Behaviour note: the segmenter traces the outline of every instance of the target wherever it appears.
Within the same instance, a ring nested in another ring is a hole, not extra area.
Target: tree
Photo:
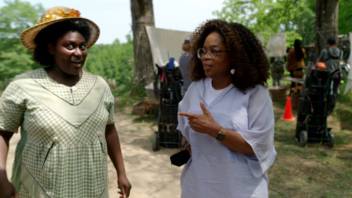
[[[133,35],[133,42],[135,67],[134,72],[134,80],[137,85],[141,85],[143,86],[151,82],[152,82],[154,73],[153,74],[153,69],[154,65],[153,64],[151,51],[146,31],[145,25],[154,26],[154,19],[153,4],[152,0],[131,0],[132,27]]]
[[[350,32],[352,32],[352,22],[351,17],[352,19],[352,13],[350,9],[352,8],[352,1],[350,0],[340,0],[339,3],[339,19],[338,23],[339,31],[340,34],[347,34]]]
[[[20,34],[24,29],[33,25],[36,21],[41,13],[43,13],[43,9],[41,5],[34,6],[29,3],[18,0],[5,0],[5,6],[0,9],[0,33],[0,37],[7,40],[12,39],[18,40]]]
[[[294,0],[296,1],[288,0],[225,0],[222,10],[215,12],[217,16],[228,21],[237,22],[241,23],[249,27],[251,30],[260,34],[264,41],[268,40],[273,33],[282,32],[287,32],[288,43],[295,38],[304,35],[305,41],[307,43],[314,41],[314,16],[313,3],[309,0]]]
[[[326,42],[327,38],[332,37],[333,37],[337,38],[338,32],[338,9],[339,1],[337,0],[316,0],[316,44],[318,51],[319,51],[326,46]]]
[[[11,0],[6,0],[4,6],[0,8],[0,80],[0,89],[13,77],[18,74],[36,67],[36,64],[32,61],[31,56],[28,52],[22,45],[19,38],[22,31],[26,28],[34,24],[38,17],[43,11],[42,5],[33,6],[29,3],[18,0],[9,1]]]
[[[96,44],[89,50],[89,54],[86,62],[86,66],[87,70],[95,74],[98,74],[104,77],[109,83],[115,95],[121,96],[129,93],[132,84],[133,60],[133,52],[132,41],[130,40],[127,42],[122,44],[117,40],[112,44]]]

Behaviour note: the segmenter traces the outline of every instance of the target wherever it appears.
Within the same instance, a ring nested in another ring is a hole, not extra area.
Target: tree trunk
[[[335,37],[337,40],[338,30],[338,10],[339,0],[316,0],[316,34],[317,50],[320,52],[325,46],[326,48],[326,42],[329,37]]]
[[[131,0],[130,3],[131,3],[132,25],[133,36],[134,58],[134,62],[135,66],[134,71],[134,82],[138,85],[144,86],[149,83],[153,81],[153,64],[151,51],[146,31],[145,25],[155,26],[154,20],[153,5],[153,0]]]

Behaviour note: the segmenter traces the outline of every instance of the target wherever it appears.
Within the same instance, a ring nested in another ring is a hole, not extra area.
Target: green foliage
[[[351,21],[352,15],[351,9],[352,7],[352,1],[350,0],[340,0],[339,3],[339,33],[342,34],[346,34],[350,32],[352,32],[352,19]]]
[[[315,1],[311,0],[233,0],[225,0],[223,8],[215,13],[218,17],[228,21],[238,22],[247,26],[255,32],[258,32],[265,42],[270,38],[270,36],[278,32],[286,32],[287,43],[290,45],[295,38],[303,38],[304,44],[310,44],[315,42]],[[352,0],[339,0],[339,34],[347,34],[348,32],[352,32],[352,13],[350,10],[352,7]]]
[[[275,146],[278,154],[275,163],[269,172],[270,184],[270,197],[276,198],[287,197],[351,197],[352,193],[350,186],[352,179],[352,156],[351,152],[352,140],[352,124],[351,126],[352,111],[350,107],[352,104],[352,92],[342,98],[340,94],[335,108],[333,114],[329,116],[328,123],[328,127],[332,127],[332,132],[335,136],[335,144],[334,148],[330,149],[322,144],[318,143],[314,144],[309,144],[304,147],[299,147],[294,137],[296,126],[296,122],[286,122],[280,119],[284,113],[285,100],[280,101],[274,100],[274,110],[276,119],[275,124]],[[297,109],[293,108],[294,114],[297,115]]]
[[[298,1],[286,0],[249,0],[245,1],[241,0],[225,0],[223,9],[214,13],[219,17],[225,20],[242,23],[255,32],[259,32],[261,36],[266,42],[270,37],[270,36],[278,32],[284,32],[288,33],[286,36],[289,41],[293,40],[301,35],[304,35],[306,42],[311,42],[314,38],[314,9],[312,9],[313,5],[310,0],[302,0]],[[295,38],[291,38],[292,35]]]
[[[1,19],[0,17],[1,24],[0,28],[1,32],[1,38],[17,38],[21,31],[30,26],[38,19],[39,14],[43,12],[43,9],[41,5],[34,6],[27,2],[19,0],[5,0],[5,6],[0,9],[0,13]]]
[[[38,17],[41,12],[42,14],[43,8],[39,5],[33,6],[27,2],[25,2],[18,0],[12,1],[5,1],[5,6],[0,8],[0,76],[0,89],[4,87],[9,80],[16,75],[30,69],[37,67],[37,65],[32,61],[31,56],[28,52],[22,45],[19,38],[22,31],[26,28],[34,24]]]
[[[114,93],[120,96],[128,94],[130,91],[132,86],[133,66],[133,47],[132,42],[123,43],[121,44],[117,39],[113,44],[109,45],[102,44],[98,44],[94,46],[90,49],[86,65],[87,70],[95,74],[103,76],[109,83]]]
[[[31,53],[24,48],[20,42],[20,33],[25,29],[33,25],[37,20],[44,10],[41,5],[31,5],[30,3],[18,0],[5,0],[5,6],[0,8],[0,90],[4,88],[8,81],[16,75],[25,71],[38,67],[38,65],[32,60]],[[135,89],[132,83],[133,69],[133,53],[131,37],[128,37],[128,42],[123,44],[116,40],[112,45],[96,45],[90,49],[86,66],[90,72],[100,75],[106,79],[110,85],[115,95],[117,94],[120,96],[127,98],[131,90]]]
[[[300,34],[295,31],[287,31],[286,33],[285,31],[286,39],[287,47],[291,47],[289,48],[293,47],[294,41],[296,39],[303,40],[303,38]]]

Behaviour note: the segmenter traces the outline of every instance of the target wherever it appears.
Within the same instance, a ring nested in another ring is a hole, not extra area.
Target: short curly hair
[[[56,44],[59,38],[68,32],[72,31],[73,32],[79,32],[84,38],[87,42],[90,39],[91,31],[87,22],[83,20],[77,19],[73,19],[71,20],[67,20],[60,22],[54,24],[47,27],[39,32],[34,41],[36,45],[33,54],[33,59],[39,64],[46,67],[50,67],[54,65],[54,59],[53,55],[49,53],[48,46],[50,44]]]
[[[205,78],[206,76],[200,59],[197,58],[197,49],[202,48],[207,37],[211,33],[216,32],[220,34],[230,58],[230,68],[236,69],[235,75],[231,75],[233,85],[242,91],[246,91],[249,88],[251,88],[258,84],[266,85],[266,82],[269,76],[269,64],[263,48],[260,42],[250,30],[244,26],[238,23],[232,23],[217,19],[206,21],[204,24],[197,28],[192,37],[192,51],[193,57],[191,61],[191,79],[196,81]]]

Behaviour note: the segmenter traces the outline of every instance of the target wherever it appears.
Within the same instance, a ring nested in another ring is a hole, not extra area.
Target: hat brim
[[[100,32],[99,27],[92,21],[88,19],[80,17],[67,17],[55,20],[38,24],[25,30],[21,33],[21,41],[24,46],[30,50],[34,50],[36,47],[35,41],[34,43],[35,38],[40,31],[53,24],[67,20],[73,19],[77,19],[86,21],[88,23],[90,30],[91,31],[89,40],[87,42],[87,46],[88,48],[92,46],[97,40],[99,36]]]

